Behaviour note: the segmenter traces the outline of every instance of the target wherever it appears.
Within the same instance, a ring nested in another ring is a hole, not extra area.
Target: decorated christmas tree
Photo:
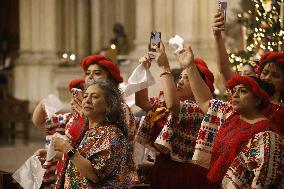
[[[284,51],[284,23],[283,19],[284,15],[284,0],[241,0],[241,9],[238,13],[236,22],[241,25],[241,32],[234,31],[235,35],[241,33],[240,38],[241,42],[239,48],[233,50],[230,54],[230,61],[233,65],[237,67],[243,63],[251,61],[252,62],[258,60],[261,54],[267,51]],[[226,28],[231,28],[227,26]]]

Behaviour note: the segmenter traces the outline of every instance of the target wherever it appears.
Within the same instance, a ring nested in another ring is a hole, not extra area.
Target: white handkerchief
[[[40,162],[37,157],[33,155],[17,170],[16,171],[12,176],[24,189],[39,189],[42,183],[45,170],[46,169],[43,169]]]
[[[183,49],[184,41],[180,36],[176,35],[174,36],[176,37],[174,37],[169,40],[169,44],[175,51],[176,54],[177,52],[182,50]]]
[[[46,165],[48,160],[49,162],[56,154],[56,150],[55,152],[54,148],[51,143],[48,145],[47,151],[46,160],[44,164],[45,165]],[[63,135],[60,134],[56,132],[53,136],[52,138],[55,137],[61,138],[65,140],[68,140],[67,136]]]
[[[135,94],[131,94],[130,96],[124,97],[125,103],[130,107],[132,107],[135,103]]]
[[[151,73],[149,69],[147,69],[141,64],[136,67],[136,68],[132,73],[128,80],[127,86],[125,88],[125,96],[127,97],[136,92],[155,84],[155,82],[154,78]]]
[[[126,97],[125,92],[126,86],[127,88],[127,83],[121,83],[119,84],[119,88],[123,93],[123,97],[126,104],[130,107],[134,105],[135,103],[135,94],[132,94]]]
[[[47,114],[48,118],[52,118],[50,117],[61,109],[63,108],[63,104],[55,95],[51,94],[50,94],[45,101],[45,110]]]

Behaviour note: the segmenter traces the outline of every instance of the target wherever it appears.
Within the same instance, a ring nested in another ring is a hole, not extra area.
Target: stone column
[[[115,0],[103,0],[105,1],[101,1],[102,5],[102,10],[101,14],[102,18],[101,27],[102,34],[101,36],[103,41],[102,42],[102,47],[109,47],[110,43],[110,40],[113,35],[113,33],[112,29],[115,22]]]
[[[127,0],[115,0],[114,4],[115,6],[115,11],[114,9],[115,15],[115,22],[119,22],[124,25],[126,22],[125,12],[126,12],[128,8],[127,4]]]
[[[136,0],[136,40],[135,38],[136,51],[139,50],[145,51],[149,42],[149,37],[154,25],[153,10],[153,1],[151,0],[146,0],[140,1],[142,0]]]
[[[63,0],[63,23],[62,21],[63,27],[63,33],[65,34],[60,36],[64,39],[63,42],[63,48],[65,52],[69,55],[72,53],[76,53],[77,43],[76,37],[77,35],[76,28],[77,24],[77,20],[76,17],[77,13],[76,0]]]
[[[25,2],[21,1],[19,1],[20,21],[19,20],[20,28],[20,49],[22,52],[26,52],[31,50],[31,40],[30,40],[32,36],[31,27],[31,19],[27,19],[25,18],[30,18],[31,16],[30,8],[31,0],[26,0]]]
[[[91,26],[91,35],[90,33],[91,41],[91,54],[96,52],[100,50],[102,46],[102,32],[101,23],[102,25],[101,18],[101,0],[91,0],[91,5],[90,16],[91,22],[90,20]]]
[[[15,81],[14,85],[15,97],[19,99],[30,100],[30,108],[34,108],[35,104],[42,98],[45,97],[50,93],[56,92],[53,86],[53,77],[54,79],[53,70],[58,64],[59,60],[56,54],[58,50],[57,34],[58,24],[56,20],[57,10],[59,5],[57,0],[27,0],[25,1],[20,1],[20,46],[19,57],[15,64],[14,73]]]
[[[179,0],[175,0],[174,3],[174,16],[173,14],[174,20],[174,29],[175,33],[179,34],[186,42],[191,42],[192,44],[195,40],[196,36],[198,32],[196,27],[198,23],[195,21],[198,15],[197,12],[197,6],[198,0],[191,0],[187,1]]]
[[[171,38],[174,34],[173,28],[174,24],[173,24],[174,2],[173,0],[155,0],[154,3],[153,19],[154,21],[154,30],[162,32],[162,38],[165,43],[166,45],[167,43],[169,38]]]
[[[89,54],[90,46],[90,20],[89,22],[90,2],[87,0],[78,0],[77,3],[77,47],[77,59],[79,59],[79,60],[86,55]]]

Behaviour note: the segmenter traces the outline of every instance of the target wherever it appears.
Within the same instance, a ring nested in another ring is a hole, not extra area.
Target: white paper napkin
[[[35,155],[33,155],[17,170],[16,171],[12,176],[24,189],[39,189],[42,183],[45,170],[46,169],[43,169],[39,160]]]
[[[175,54],[176,53],[182,50],[183,49],[184,41],[180,36],[176,35],[174,36],[176,37],[174,37],[169,40],[169,45],[175,50]]]
[[[45,106],[45,110],[47,114],[48,118],[52,118],[50,117],[61,109],[63,108],[63,104],[55,95],[51,94],[49,96],[48,94],[47,100],[46,98],[44,102]]]
[[[145,68],[141,63],[140,65],[138,65],[129,78],[125,88],[125,96],[127,97],[136,92],[155,84],[155,82],[154,78],[151,73],[149,69]]]

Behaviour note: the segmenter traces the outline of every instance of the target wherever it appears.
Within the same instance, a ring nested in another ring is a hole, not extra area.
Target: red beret
[[[83,90],[84,88],[85,81],[84,78],[79,78],[71,80],[68,87],[70,93],[71,91],[71,89],[74,88],[74,87],[79,85],[79,89]]]
[[[247,76],[241,76],[238,74],[234,74],[231,79],[227,82],[227,88],[231,90],[232,90],[234,86],[242,84],[249,88],[254,94],[256,96],[260,98],[261,98],[265,105],[268,105],[270,102],[269,96],[259,85],[253,77]]]
[[[101,55],[92,55],[84,58],[82,63],[82,67],[84,71],[85,72],[86,72],[89,65],[93,64],[97,64],[103,67],[109,71],[112,76],[118,83],[122,83],[123,81],[123,79],[121,75],[120,76],[120,71],[117,65],[118,64],[115,64],[109,59]]]
[[[203,74],[204,74],[205,78],[205,82],[209,88],[212,93],[213,93],[215,89],[214,88],[214,76],[212,72],[208,69],[207,64],[204,62],[205,61],[199,58],[195,58],[194,61],[198,70]]]
[[[262,74],[261,73],[263,69],[266,64],[266,63],[270,63],[271,61],[271,63],[275,62],[284,64],[284,53],[282,52],[268,52],[264,53],[261,57],[259,61],[259,67],[258,74]]]

